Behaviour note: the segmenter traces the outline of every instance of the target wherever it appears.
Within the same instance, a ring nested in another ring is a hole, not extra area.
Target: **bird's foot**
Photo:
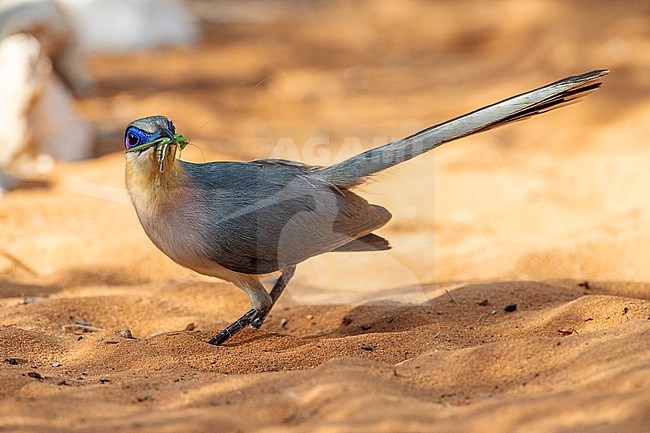
[[[264,310],[250,309],[249,311],[216,335],[209,341],[209,344],[220,345],[239,332],[247,326],[250,326],[257,329],[260,327],[270,310]]]
[[[251,309],[236,321],[212,338],[209,342],[211,344],[220,345],[239,332],[245,327],[249,326],[256,329],[260,328],[273,306],[295,273],[296,266],[295,265],[284,268],[281,275],[276,282],[269,295],[272,303],[263,309]],[[260,285],[258,289],[263,291],[264,287]]]
[[[259,329],[263,323],[267,316],[270,310],[268,311],[260,311],[258,312],[258,316],[254,319],[250,325],[250,327],[257,329]]]

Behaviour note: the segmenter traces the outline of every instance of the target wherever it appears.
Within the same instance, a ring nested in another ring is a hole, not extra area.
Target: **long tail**
[[[568,77],[537,89],[515,96],[448,121],[425,129],[410,136],[367,151],[334,165],[314,171],[313,176],[338,186],[349,187],[359,184],[371,175],[427,152],[447,142],[523,119],[570,104],[598,89],[602,83],[601,78],[608,74],[609,70],[601,69],[574,76]]]

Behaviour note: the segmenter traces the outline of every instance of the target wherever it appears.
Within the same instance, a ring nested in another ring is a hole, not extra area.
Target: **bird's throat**
[[[126,179],[126,186],[134,205],[138,211],[158,212],[163,210],[179,196],[184,188],[186,178],[183,172],[180,162],[176,157],[176,150],[173,146],[162,161],[163,170],[161,172],[161,163],[158,152],[153,148],[145,151],[140,154],[127,154],[127,158],[125,175]]]

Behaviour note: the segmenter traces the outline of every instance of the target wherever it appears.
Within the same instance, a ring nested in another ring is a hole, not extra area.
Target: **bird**
[[[447,142],[498,127],[573,103],[598,89],[609,70],[599,69],[568,77],[534,90],[517,95],[364,152],[329,166],[317,166],[281,159],[260,159],[247,162],[221,161],[194,163],[182,160],[180,154],[190,140],[176,132],[174,123],[165,116],[157,115],[134,120],[126,128],[124,138],[126,188],[143,229],[156,247],[178,264],[202,274],[230,282],[246,292],[252,308],[209,340],[209,344],[220,345],[246,327],[259,328],[294,275],[298,264],[320,254],[339,251],[355,252],[388,250],[391,246],[386,239],[373,232],[391,220],[391,213],[382,206],[371,204],[353,190],[375,174],[429,151]],[[275,281],[269,291],[264,285],[264,281]]]

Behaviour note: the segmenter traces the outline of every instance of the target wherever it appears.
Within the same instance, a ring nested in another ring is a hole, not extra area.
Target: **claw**
[[[260,328],[263,322],[264,318],[260,318],[258,317],[249,325],[251,328],[258,329]]]

